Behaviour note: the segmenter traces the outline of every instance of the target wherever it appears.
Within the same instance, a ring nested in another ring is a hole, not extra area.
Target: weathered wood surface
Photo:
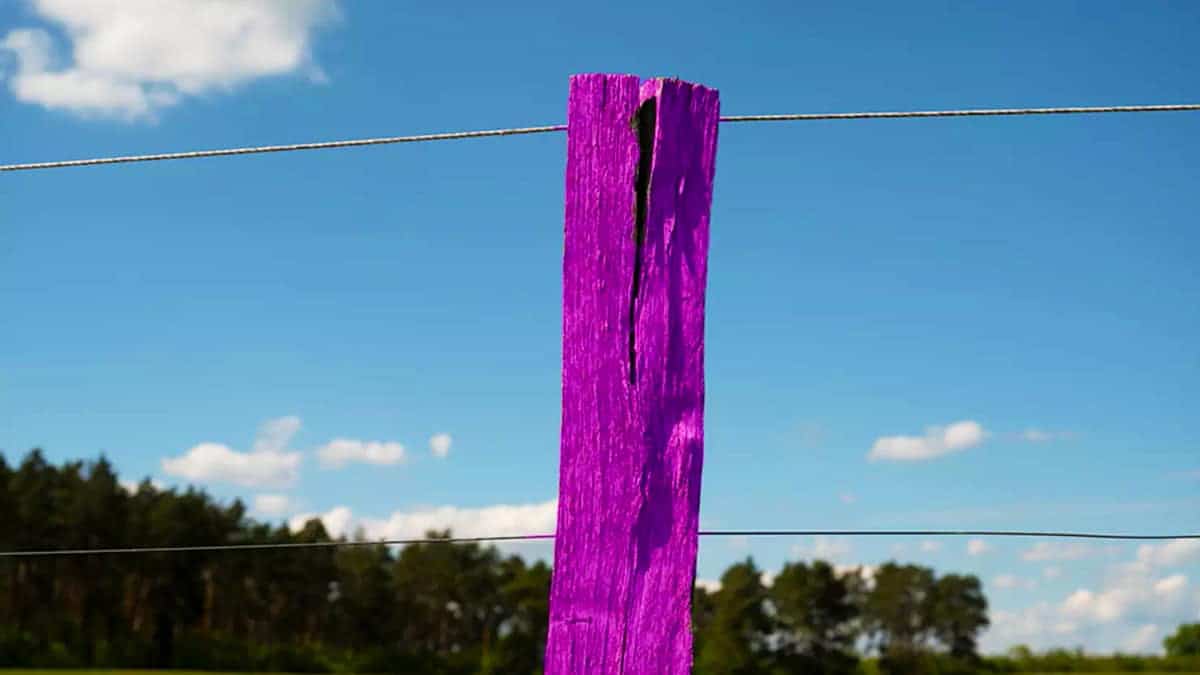
[[[559,507],[545,672],[549,675],[689,674],[692,661],[690,608],[695,569],[703,444],[703,332],[709,222],[719,111],[717,91],[675,80],[648,80],[622,75],[578,75],[570,80],[564,262],[563,384]]]

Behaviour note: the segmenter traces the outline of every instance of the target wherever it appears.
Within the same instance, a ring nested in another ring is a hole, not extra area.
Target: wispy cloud
[[[1092,556],[1096,552],[1090,545],[1079,543],[1047,542],[1043,541],[1035,544],[1021,554],[1022,559],[1029,562],[1078,560]]]
[[[1016,434],[1020,440],[1032,443],[1044,443],[1063,440],[1071,440],[1078,437],[1077,433],[1069,431],[1056,431],[1034,428],[1030,428]]]
[[[397,442],[371,441],[340,438],[331,441],[318,449],[317,453],[322,465],[328,468],[339,468],[349,463],[355,462],[376,465],[393,465],[403,463],[406,458],[406,451],[403,445]]]
[[[967,554],[974,557],[983,555],[990,551],[991,547],[985,540],[976,538],[968,541],[966,545],[966,550]]]
[[[452,437],[446,433],[433,434],[429,441],[430,450],[432,455],[437,458],[445,458],[449,455],[452,443]]]
[[[284,515],[294,510],[295,507],[294,502],[288,495],[265,493],[254,496],[253,509],[255,513],[265,516],[271,516],[275,517]]]
[[[851,543],[847,539],[822,536],[815,536],[809,544],[795,544],[791,549],[792,555],[801,558],[816,559],[828,561],[840,561],[849,555],[852,549]]]
[[[302,427],[302,420],[296,416],[285,416],[266,421],[260,426],[252,447],[254,453],[275,453],[284,452],[291,440]]]
[[[1154,650],[1161,638],[1160,636],[1161,628],[1156,624],[1144,624],[1136,629],[1123,643],[1123,649],[1129,652],[1140,653]]]
[[[999,589],[1015,589],[1019,588],[1029,590],[1037,587],[1037,581],[1032,579],[1028,579],[1012,574],[1002,574],[995,576],[992,580],[992,585]]]

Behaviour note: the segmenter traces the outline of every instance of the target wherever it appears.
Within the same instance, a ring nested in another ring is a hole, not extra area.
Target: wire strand
[[[778,114],[774,115],[750,115],[721,117],[721,122],[803,121],[920,118],[1042,115],[1160,112],[1200,111],[1200,104],[1174,104],[1172,105],[1141,105],[1119,106],[1074,107],[982,109],[876,112]]]
[[[284,549],[307,549],[435,544],[492,543],[549,540],[555,539],[555,534],[527,534],[468,537],[446,537],[364,540],[340,540],[317,542],[258,543],[179,546],[89,548],[0,551],[0,558],[162,553],[245,551]],[[859,536],[907,537],[916,536],[972,536],[1038,538],[1071,538],[1136,541],[1149,540],[1200,540],[1200,534],[1133,534],[1056,531],[992,530],[782,530],[700,530],[698,536],[730,537]]]
[[[179,152],[0,165],[0,172],[21,171],[156,161],[327,149],[392,144],[534,134],[568,130],[566,124],[541,126],[374,138]],[[751,122],[926,118],[998,116],[1165,112],[1200,111],[1200,103],[1163,105],[986,109],[784,114],[724,116],[719,121],[728,123]]]
[[[137,155],[19,164],[0,165],[0,171],[17,171],[156,161],[284,152],[406,143],[534,134],[567,130],[565,124],[544,126],[428,134],[292,144]]]
[[[443,537],[400,539],[358,540],[339,540],[315,542],[295,542],[169,546],[93,548],[53,549],[18,551],[0,551],[0,558],[126,554],[143,553],[221,552],[228,551],[244,551],[288,549],[341,548],[353,547],[434,544],[491,543],[554,539],[554,534],[529,534],[525,535],[504,535],[473,537]]]
[[[802,536],[943,536],[951,537],[970,536],[1044,538],[1068,538],[1114,540],[1183,540],[1200,539],[1200,534],[1135,534],[1058,531],[990,530],[708,530],[698,532],[702,536],[745,536],[749,537]]]

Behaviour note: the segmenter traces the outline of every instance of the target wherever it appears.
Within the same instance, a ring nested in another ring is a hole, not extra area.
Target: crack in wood
[[[655,98],[650,98],[641,105],[631,122],[638,136],[639,150],[638,165],[635,178],[635,219],[633,236],[635,241],[629,310],[629,381],[631,385],[637,385],[637,346],[636,342],[637,302],[640,289],[643,250],[645,239],[645,232],[656,127],[657,107]]]

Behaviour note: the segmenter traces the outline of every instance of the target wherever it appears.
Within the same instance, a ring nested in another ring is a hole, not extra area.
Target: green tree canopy
[[[369,543],[357,532],[358,546],[105,555],[0,558],[0,667],[77,668],[159,668],[266,672],[399,672],[432,675],[532,675],[540,671],[547,630],[551,567],[476,544],[432,543],[395,547]],[[769,584],[752,559],[729,566],[715,591],[694,590],[693,615],[697,675],[785,675],[793,673],[848,675],[858,667],[857,649],[864,642],[878,649],[880,669],[887,675],[963,663],[975,667],[976,636],[987,624],[987,604],[977,579],[912,565],[885,564],[872,575],[856,570],[842,573],[823,561],[787,563]],[[319,519],[298,527],[253,520],[240,501],[222,502],[197,489],[161,489],[150,482],[124,488],[108,460],[52,464],[36,450],[14,466],[0,456],[0,541],[3,550],[212,545],[248,543],[325,543],[333,540]],[[1167,649],[1194,649],[1195,627],[1183,627]],[[427,536],[449,538],[446,530]]]
[[[786,564],[772,583],[769,594],[777,627],[776,661],[789,672],[836,673],[852,673],[858,663],[854,653],[854,643],[857,636],[859,609],[854,602],[847,575],[839,575],[828,562],[815,561],[810,564],[802,562]]]
[[[1200,623],[1191,623],[1179,626],[1175,633],[1164,640],[1164,647],[1168,656],[1200,656]]]
[[[732,566],[721,576],[721,588],[708,597],[710,603],[707,620],[699,635],[696,668],[697,675],[753,675],[763,672],[767,662],[767,638],[772,626],[766,611],[765,602],[767,595],[761,579],[762,573],[750,558]]]

